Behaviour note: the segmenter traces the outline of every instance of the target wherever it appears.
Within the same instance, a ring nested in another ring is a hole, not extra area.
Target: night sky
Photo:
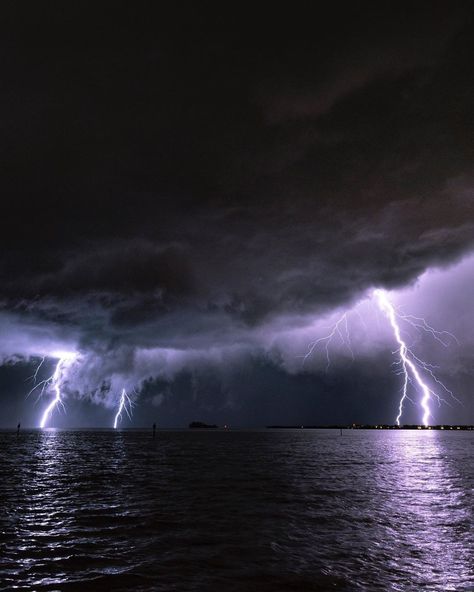
[[[193,419],[245,427],[279,423],[394,422],[402,381],[394,369],[396,342],[372,297],[373,288],[386,288],[396,307],[458,337],[441,342],[408,326],[406,336],[417,355],[438,367],[438,376],[457,399],[440,390],[448,405],[433,404],[432,423],[474,423],[474,30],[472,2],[378,2],[333,2],[307,14],[294,5],[247,10],[226,4],[217,12],[204,3],[177,3],[173,12],[156,3],[132,6],[120,13],[83,2],[23,6],[7,1],[0,6],[1,194],[0,235],[0,426],[35,425],[52,392],[39,401],[31,377],[44,356],[37,380],[48,378],[63,351],[76,355],[61,384],[67,412],[54,411],[49,426],[110,426],[123,387],[135,403],[132,421],[125,417],[122,426],[184,426]],[[331,361],[328,369],[324,342],[304,361],[310,343],[327,334],[346,310],[350,345],[338,335],[330,346]],[[404,421],[420,422],[419,397],[413,388]]]

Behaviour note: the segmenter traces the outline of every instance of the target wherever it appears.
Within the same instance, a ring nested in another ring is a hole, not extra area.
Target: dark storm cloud
[[[53,12],[37,7],[21,15],[13,5],[4,5],[1,76],[2,134],[0,299],[4,331],[2,353],[24,342],[13,338],[15,332],[67,335],[77,347],[111,354],[119,347],[216,347],[241,343],[254,348],[259,327],[277,327],[299,315],[320,314],[357,300],[372,286],[402,287],[433,265],[446,265],[472,249],[474,236],[473,104],[472,59],[474,42],[471,8],[469,2],[389,3],[360,3],[350,8],[339,2],[311,17],[300,12],[213,13],[191,5],[174,13],[131,10],[126,14],[101,14],[99,7],[65,6]]]
[[[404,16],[397,10],[384,4],[373,8],[367,12],[358,10],[350,23],[341,20],[337,25],[337,41],[331,40],[335,30],[314,32],[325,39],[320,51],[324,56],[323,61],[312,55],[291,56],[284,61],[287,70],[271,72],[262,84],[261,98],[266,110],[269,122],[280,123],[284,121],[316,119],[328,113],[338,104],[374,82],[392,82],[418,71],[429,75],[430,67],[435,66],[460,23],[460,13],[445,14],[446,19],[440,20],[436,7],[432,10],[423,10],[420,5]],[[402,27],[393,24],[398,22]]]
[[[114,242],[107,244],[84,245],[80,251],[65,252],[61,251],[56,254],[56,263],[54,267],[26,277],[22,269],[10,270],[9,277],[4,285],[4,293],[13,292],[19,286],[26,297],[44,297],[67,298],[74,295],[119,295],[156,293],[161,296],[180,297],[192,292],[193,284],[192,272],[181,249],[177,245],[165,246],[154,245],[147,241],[137,240],[126,242]]]

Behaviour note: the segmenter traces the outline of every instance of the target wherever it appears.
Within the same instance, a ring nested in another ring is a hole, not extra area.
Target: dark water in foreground
[[[14,433],[0,432],[0,590],[179,590],[285,590],[373,590],[428,591],[474,590],[474,432],[347,432],[341,437],[337,431],[294,431],[247,432],[185,431],[158,432],[155,440],[146,432],[82,432],[66,431],[24,432],[18,440]]]

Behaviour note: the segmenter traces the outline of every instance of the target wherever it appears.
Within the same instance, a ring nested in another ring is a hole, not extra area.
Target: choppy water
[[[155,440],[146,432],[117,432],[33,431],[20,434],[0,432],[0,590],[227,590],[339,590],[428,591],[474,590],[474,432],[347,432],[341,437],[336,431],[287,431],[235,432],[206,431],[158,432]]]

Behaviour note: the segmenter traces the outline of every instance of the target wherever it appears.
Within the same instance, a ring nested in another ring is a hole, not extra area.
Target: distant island
[[[207,424],[203,422],[198,421],[194,421],[189,424],[189,428],[192,429],[214,429],[218,428],[218,426],[214,424]]]

